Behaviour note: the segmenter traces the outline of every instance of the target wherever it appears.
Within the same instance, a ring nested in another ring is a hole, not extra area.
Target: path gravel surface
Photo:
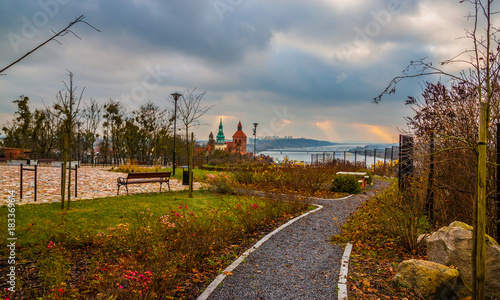
[[[322,209],[301,219],[274,235],[266,242],[248,256],[246,260],[235,269],[215,290],[208,298],[213,300],[234,299],[244,300],[267,299],[337,299],[337,288],[341,259],[344,251],[343,247],[330,244],[330,237],[339,233],[339,228],[352,213],[365,201],[388,186],[386,181],[375,180],[374,185],[365,189],[363,193],[343,200],[327,199],[313,199],[313,203],[323,205]]]

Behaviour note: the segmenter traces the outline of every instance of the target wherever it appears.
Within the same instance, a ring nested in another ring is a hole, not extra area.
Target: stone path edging
[[[206,300],[210,295],[227,276],[227,274],[233,270],[250,254],[254,251],[260,246],[274,235],[288,226],[308,215],[317,211],[322,210],[323,206],[315,204],[311,204],[317,206],[317,208],[313,210],[303,214],[295,218],[284,224],[267,235],[259,241],[256,244],[246,251],[221,273],[216,278],[205,290],[196,300]]]
[[[352,248],[352,244],[348,243],[347,244],[342,258],[340,272],[339,271],[338,293],[338,299],[340,300],[347,299],[348,297],[347,287],[346,285],[347,281],[348,269],[348,265]]]

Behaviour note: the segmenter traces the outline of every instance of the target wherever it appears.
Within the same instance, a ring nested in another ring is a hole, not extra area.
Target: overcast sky
[[[93,98],[103,104],[110,98],[120,101],[130,111],[149,101],[170,109],[170,93],[196,88],[207,93],[202,101],[207,105],[215,105],[202,120],[205,125],[195,129],[196,138],[206,140],[210,131],[217,133],[219,118],[223,118],[226,136],[232,136],[240,119],[247,135],[251,135],[252,122],[259,123],[258,134],[301,137],[332,141],[398,142],[398,128],[406,128],[403,118],[411,112],[403,103],[407,96],[419,96],[421,79],[407,80],[400,85],[396,94],[386,97],[377,106],[371,100],[380,93],[394,76],[398,76],[410,61],[426,57],[435,63],[451,57],[470,46],[468,40],[458,39],[471,24],[464,17],[471,8],[457,1],[443,0],[264,0],[109,0],[105,1],[89,0],[2,0],[0,12],[0,70],[49,37],[52,30],[59,31],[80,15],[85,15],[85,20],[103,32],[97,32],[84,24],[77,24],[72,29],[81,39],[68,35],[48,44],[5,72],[0,78],[0,124],[10,119],[16,108],[12,101],[23,95],[30,97],[32,109],[52,104],[58,91],[64,88],[63,81],[68,81],[67,70],[73,71],[75,84],[81,89],[85,86],[84,99]]]

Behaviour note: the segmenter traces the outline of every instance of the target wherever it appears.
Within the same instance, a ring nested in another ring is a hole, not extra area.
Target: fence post
[[[376,165],[376,161],[377,157],[376,153],[376,149],[374,149],[374,158],[373,171],[375,171]]]
[[[398,173],[399,181],[399,190],[404,191],[408,186],[408,182],[410,178],[413,174],[413,138],[409,136],[404,135],[400,135],[399,150],[399,175]]]
[[[23,190],[23,165],[21,162],[20,167],[20,200],[22,200]]]
[[[77,165],[75,165],[75,197],[77,197],[78,179],[78,170],[79,166]]]
[[[365,165],[365,169],[367,169],[367,151],[365,148],[365,153],[364,154],[365,156],[364,161]]]
[[[355,150],[354,153],[354,163],[356,166],[357,162],[357,150]]]
[[[35,183],[34,188],[34,200],[36,203],[37,199],[37,165],[35,165],[34,168],[34,177],[35,175],[34,179]]]
[[[431,132],[430,138],[429,153],[430,153],[429,160],[429,170],[427,190],[427,202],[426,209],[430,220],[434,220],[434,132]]]

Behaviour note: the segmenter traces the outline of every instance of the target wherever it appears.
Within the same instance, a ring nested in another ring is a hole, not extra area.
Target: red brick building
[[[237,131],[233,134],[232,148],[234,152],[238,152],[242,154],[246,154],[247,153],[246,148],[247,150],[247,138],[246,134],[242,131],[242,125],[240,120],[237,127]]]
[[[210,132],[209,141],[207,145],[207,150],[210,152],[216,150],[230,151],[231,153],[235,153],[246,154],[247,144],[247,138],[246,134],[242,130],[242,126],[241,122],[238,123],[237,130],[232,136],[233,140],[230,142],[226,142],[223,131],[222,118],[219,127],[219,131],[217,136],[217,140],[214,140],[214,135]]]

